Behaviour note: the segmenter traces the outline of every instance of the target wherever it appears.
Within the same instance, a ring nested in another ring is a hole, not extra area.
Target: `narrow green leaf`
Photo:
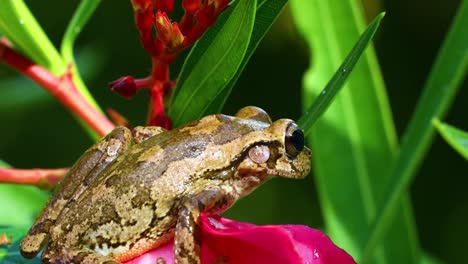
[[[309,137],[312,148],[314,163],[313,169],[327,233],[337,245],[343,248],[357,260],[361,255],[370,226],[382,198],[382,192],[390,178],[385,173],[397,152],[396,134],[380,70],[373,48],[369,47],[357,64],[341,90],[325,113],[319,116],[326,109],[329,99],[314,107],[314,114],[299,121],[307,128],[313,124]],[[313,99],[317,100],[331,76],[335,73],[365,28],[364,18],[359,0],[290,0],[294,19],[300,32],[306,40],[312,54],[309,68],[303,79],[304,90],[303,103],[305,109],[312,104]],[[397,221],[392,226],[392,232],[388,234],[372,256],[373,263],[417,263],[419,259],[419,248],[408,197],[400,203]]]
[[[288,0],[264,0],[258,3],[254,26],[250,42],[243,60],[236,74],[225,88],[219,92],[213,100],[206,108],[202,116],[215,113],[219,113],[222,109],[226,101],[248,62],[262,40],[266,34],[278,17],[286,4]]]
[[[327,109],[338,92],[341,88],[356,64],[375,34],[385,13],[380,13],[370,24],[361,36],[334,75],[314,101],[312,105],[306,110],[303,116],[299,119],[298,124],[305,132],[307,134],[314,123]]]
[[[438,119],[434,119],[433,124],[437,129],[442,136],[456,151],[466,159],[468,159],[468,133],[461,130],[455,127],[442,123]]]
[[[83,0],[78,7],[69,23],[64,36],[62,40],[61,47],[61,54],[64,62],[68,65],[72,65],[73,76],[76,86],[79,91],[85,98],[89,102],[97,109],[102,112],[99,106],[92,96],[82,80],[81,76],[75,63],[73,52],[74,43],[77,37],[85,26],[91,16],[95,11],[101,0]]]
[[[207,47],[203,37],[200,41],[193,49],[186,60],[185,64],[194,66],[189,68],[184,66],[177,84],[176,90],[173,97],[169,113],[175,126],[177,126],[200,117],[203,113],[207,106],[214,98],[230,81],[235,75],[246,53],[253,27],[255,16],[256,4],[256,0],[240,0],[234,7],[231,14],[211,43]],[[199,54],[196,61],[194,59],[193,54]]]
[[[101,0],[82,0],[79,5],[68,25],[61,43],[61,55],[65,62],[73,62],[74,60],[73,51],[74,43],[77,37],[81,32],[85,26],[91,16],[95,11],[98,6],[101,2]]]
[[[391,172],[391,181],[385,190],[384,202],[378,213],[365,247],[362,264],[368,261],[373,251],[388,230],[393,224],[395,210],[400,199],[407,189],[424,157],[433,139],[434,129],[431,122],[433,118],[443,118],[452,102],[459,87],[466,75],[468,62],[468,1],[462,1],[458,12],[434,63],[420,99],[403,138],[399,155]]]
[[[52,72],[57,75],[61,74],[65,69],[65,65],[62,61],[57,51],[26,5],[23,0],[2,0],[0,11],[0,29],[11,42],[27,56],[31,58],[35,62],[43,66]]]

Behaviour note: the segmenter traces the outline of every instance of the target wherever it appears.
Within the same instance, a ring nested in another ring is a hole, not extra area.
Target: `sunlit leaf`
[[[21,0],[2,0],[0,11],[0,31],[18,48],[34,61],[48,69],[55,74],[61,74],[65,69],[65,65],[63,64],[59,54],[25,3]]]

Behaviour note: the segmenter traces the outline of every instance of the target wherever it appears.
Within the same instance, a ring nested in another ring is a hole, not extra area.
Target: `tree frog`
[[[218,214],[226,210],[237,200],[246,195],[273,175],[277,175],[289,178],[304,178],[310,171],[310,150],[304,146],[304,134],[291,119],[281,119],[272,123],[267,113],[258,107],[243,107],[234,117],[220,114],[207,116],[176,129],[168,131],[158,127],[137,127],[132,130],[124,127],[118,127],[86,151],[75,164],[46,205],[21,243],[20,249],[23,256],[31,259],[47,244],[42,255],[43,263],[114,263],[125,262],[174,238],[174,249],[175,263],[200,263],[200,236],[199,213]]]

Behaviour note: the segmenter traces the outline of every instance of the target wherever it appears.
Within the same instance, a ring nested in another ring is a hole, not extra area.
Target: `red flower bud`
[[[196,12],[202,5],[201,0],[183,0],[182,3],[183,8],[187,13],[192,14]]]
[[[208,0],[208,6],[212,5],[214,7],[213,9],[214,11],[213,15],[216,17],[227,8],[231,0]]]
[[[171,13],[174,7],[174,1],[172,0],[155,0],[155,7],[156,9],[166,13]]]
[[[171,23],[171,22],[167,14],[160,11],[157,11],[154,22],[157,34],[158,39],[162,40],[166,45],[170,52],[171,51],[179,47],[183,43],[184,37],[179,28],[176,22]]]
[[[134,10],[137,11],[141,9],[146,9],[151,6],[152,6],[152,0],[131,0],[132,5]]]
[[[108,84],[109,88],[113,91],[122,96],[126,98],[130,98],[135,94],[137,89],[136,86],[134,78],[131,76],[124,76]]]
[[[203,25],[205,27],[210,27],[215,23],[218,16],[227,8],[230,1],[231,0],[206,0],[203,5],[203,6],[199,11],[197,15],[197,19],[199,23]]]
[[[140,33],[140,39],[143,46],[150,54],[155,55],[158,53],[155,50],[153,36],[152,37],[153,15],[153,11],[152,0],[132,0],[132,4],[134,12],[135,23]]]

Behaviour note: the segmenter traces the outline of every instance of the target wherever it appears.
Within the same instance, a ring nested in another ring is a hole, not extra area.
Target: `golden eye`
[[[305,141],[304,138],[304,134],[302,130],[298,128],[298,127],[295,123],[291,123],[288,127],[286,131],[285,142],[286,153],[287,153],[289,157],[294,158],[304,149],[304,145]]]

